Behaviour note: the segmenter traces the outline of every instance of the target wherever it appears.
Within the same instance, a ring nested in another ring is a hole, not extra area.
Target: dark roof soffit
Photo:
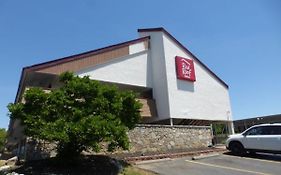
[[[87,56],[90,56],[102,53],[116,49],[133,44],[150,39],[150,38],[151,37],[147,36],[145,37],[144,37],[136,39],[121,43],[94,50],[89,51],[78,54],[65,57],[50,61],[26,67],[24,69],[28,71],[34,71],[45,68],[53,66],[59,64],[65,63],[79,59],[83,58]]]
[[[162,32],[166,34],[168,36],[184,50],[188,53],[195,59],[206,69],[218,80],[227,88],[229,88],[229,86],[221,79],[212,71],[201,61],[193,54],[184,46],[174,37],[168,32],[165,29],[161,27],[157,28],[152,28],[142,29],[138,29],[138,32]]]

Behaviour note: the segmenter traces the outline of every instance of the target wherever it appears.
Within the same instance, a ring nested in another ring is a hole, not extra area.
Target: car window
[[[265,128],[265,134],[268,135],[281,135],[281,127],[279,126],[268,126],[266,127]]]
[[[253,128],[248,131],[247,131],[246,135],[261,135],[262,133],[262,127],[257,127]]]
[[[276,132],[279,134],[277,135],[281,135],[281,126],[275,126]]]
[[[261,127],[257,127],[253,128],[248,131],[247,131],[246,135],[281,135],[281,127],[279,126],[263,126]]]

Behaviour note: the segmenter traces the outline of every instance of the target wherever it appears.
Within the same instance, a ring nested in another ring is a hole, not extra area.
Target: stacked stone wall
[[[130,141],[130,152],[146,152],[163,151],[179,149],[190,149],[203,148],[211,145],[212,136],[211,131],[211,127],[207,126],[180,126],[158,125],[139,125],[131,131],[130,130],[128,134]]]
[[[130,141],[130,147],[129,151],[118,150],[114,153],[134,153],[161,152],[192,149],[205,148],[211,145],[212,136],[211,133],[211,127],[207,126],[180,126],[158,125],[149,125],[143,124],[136,127],[128,132],[128,136]],[[56,155],[55,150],[55,144],[42,141],[35,141],[31,139],[28,139],[27,142],[26,152],[22,154],[27,160],[43,159],[48,157],[52,157]],[[101,152],[106,154],[106,142]],[[90,154],[96,154],[93,152],[89,151]]]

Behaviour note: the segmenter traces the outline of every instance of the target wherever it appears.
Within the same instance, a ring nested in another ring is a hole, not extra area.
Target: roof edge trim
[[[23,82],[25,77],[26,70],[27,69],[23,68],[21,74],[18,87],[15,100],[14,103],[15,103],[19,102],[20,96],[22,89]]]

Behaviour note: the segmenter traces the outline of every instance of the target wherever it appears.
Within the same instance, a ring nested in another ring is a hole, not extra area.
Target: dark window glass
[[[281,126],[269,126],[265,127],[265,130],[264,135],[281,135]]]
[[[263,126],[261,127],[257,127],[253,128],[246,133],[246,135],[281,135],[281,126]]]
[[[254,128],[253,128],[248,131],[247,131],[246,135],[262,135],[262,127],[256,127]]]
[[[281,135],[281,126],[275,126],[277,135]]]

